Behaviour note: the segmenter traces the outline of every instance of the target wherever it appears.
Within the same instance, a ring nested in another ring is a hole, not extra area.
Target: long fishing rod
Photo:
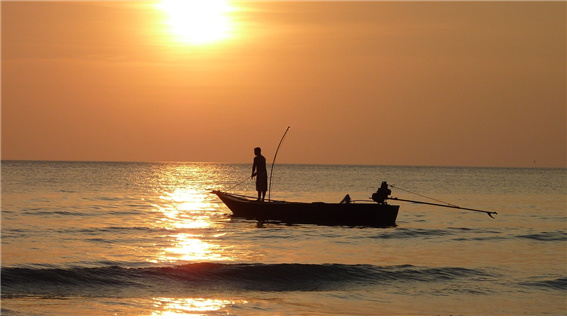
[[[281,139],[275,153],[273,161],[271,167],[270,177],[268,195],[268,202],[270,201],[271,191],[272,177],[274,164],[280,147],[287,133],[290,128],[290,126],[288,126]]]
[[[394,200],[408,202],[414,203],[421,204],[436,206],[451,208],[465,210],[478,212],[482,212],[488,214],[491,218],[496,219],[491,215],[493,214],[497,215],[497,212],[492,212],[488,211],[469,208],[460,207],[452,204],[446,205],[419,201],[402,199],[391,197],[386,198],[389,200]]]

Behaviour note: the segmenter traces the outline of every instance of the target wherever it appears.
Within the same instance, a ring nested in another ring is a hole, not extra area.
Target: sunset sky
[[[173,2],[102,1],[98,2],[55,2],[1,1],[1,125],[2,159],[41,160],[252,162],[253,148],[259,145],[270,162],[287,125],[292,127],[278,154],[278,163],[463,166],[567,167],[566,2],[355,2],[281,2],[277,1],[227,2],[208,0],[214,6],[181,6]]]

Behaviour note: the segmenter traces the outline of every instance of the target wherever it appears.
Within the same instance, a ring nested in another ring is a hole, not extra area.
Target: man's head
[[[254,150],[254,154],[257,155],[261,155],[261,149],[260,147],[256,147]]]

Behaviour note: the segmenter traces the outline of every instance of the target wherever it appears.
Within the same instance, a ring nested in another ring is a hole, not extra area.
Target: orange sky
[[[566,90],[566,32],[567,2],[556,2],[229,2],[233,10],[224,14],[231,27],[226,39],[204,44],[185,43],[170,30],[169,15],[152,2],[29,2],[1,1],[2,42],[2,125],[1,129],[2,159],[58,160],[251,162],[255,146],[261,146],[270,162],[286,126],[292,127],[278,155],[278,163],[363,164],[392,165],[566,167]]]

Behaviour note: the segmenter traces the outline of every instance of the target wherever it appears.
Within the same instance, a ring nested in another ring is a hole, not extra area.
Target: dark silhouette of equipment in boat
[[[334,226],[361,226],[382,227],[395,226],[400,206],[387,204],[386,200],[394,200],[474,211],[487,213],[491,218],[498,213],[474,209],[464,208],[454,205],[445,205],[394,198],[390,196],[391,192],[386,182],[382,182],[381,186],[372,196],[372,201],[351,201],[349,194],[339,203],[278,201],[274,200],[259,201],[251,197],[214,190],[212,193],[216,194],[232,212],[234,218],[244,218],[250,220],[256,220],[260,224],[270,222],[290,224],[312,224]]]

